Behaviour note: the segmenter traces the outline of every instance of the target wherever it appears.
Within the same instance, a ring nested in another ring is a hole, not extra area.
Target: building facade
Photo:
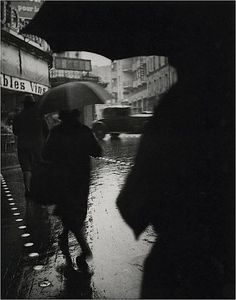
[[[94,76],[97,76],[99,79],[99,81],[104,83],[107,91],[110,93],[112,92],[111,87],[111,69],[110,65],[104,66],[98,66],[94,65],[93,67],[92,65],[92,70],[91,74]]]
[[[68,82],[75,81],[85,81],[85,80],[98,82],[98,78],[93,78],[89,75],[92,68],[91,65],[91,61],[89,60],[80,59],[79,51],[75,51],[71,52],[69,51],[58,54],[53,54],[53,60],[52,67],[50,70],[50,82],[52,87]]]
[[[139,113],[147,111],[153,111],[154,108],[158,103],[161,97],[177,80],[177,72],[169,65],[167,57],[159,56],[142,56],[140,57],[136,57],[114,61],[111,66],[111,91],[114,97],[114,100],[112,104],[118,104],[131,105],[133,113]]]
[[[103,68],[100,72],[96,69],[93,73],[92,67],[91,60],[85,59],[81,59],[80,52],[78,51],[67,51],[59,54],[53,54],[53,62],[52,67],[50,70],[50,82],[52,87],[60,85],[64,83],[76,81],[81,81],[79,82],[88,81],[93,82],[100,85],[105,88],[110,83],[103,80],[107,80],[104,71],[107,68]],[[92,122],[96,119],[100,112],[100,108],[95,105],[86,105],[81,110],[81,114],[80,118],[81,122],[90,127],[92,127]]]
[[[26,94],[32,94],[37,102],[50,87],[49,76],[49,72],[52,62],[52,58],[49,47],[46,42],[33,36],[27,36],[19,34],[22,25],[18,11],[14,6],[12,1],[1,1],[1,72],[0,76],[1,96],[1,140],[2,152],[15,151],[15,140],[11,127],[13,118],[22,108],[23,104],[23,100]]]
[[[23,98],[26,93],[30,93],[34,95],[36,99],[43,95],[47,91],[50,86],[49,77],[49,71],[52,61],[51,55],[45,41],[44,42],[43,46],[34,39],[30,39],[19,34],[20,27],[18,11],[12,6],[10,1],[2,1],[1,6],[2,11],[1,20],[2,25],[1,30],[1,76],[0,74],[1,96],[2,99],[1,104],[2,122],[5,122],[8,114],[21,107]]]
[[[177,82],[177,74],[175,69],[169,65],[167,57],[161,56],[149,56],[146,60],[146,66],[147,74],[146,72],[147,86],[147,99],[143,103],[143,110],[153,110],[154,106],[158,105],[160,98],[169,90],[171,86]]]

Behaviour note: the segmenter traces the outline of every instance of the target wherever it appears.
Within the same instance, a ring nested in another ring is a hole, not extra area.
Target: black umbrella
[[[112,59],[119,59],[129,57],[147,55],[163,55],[168,56],[172,53],[188,48],[193,49],[210,43],[215,44],[219,37],[225,39],[229,33],[234,32],[233,26],[234,10],[234,3],[225,1],[192,2],[146,1],[120,1],[116,2],[106,1],[46,1],[42,6],[40,10],[33,20],[22,30],[22,33],[34,34],[46,40],[49,44],[54,52],[68,51],[70,50],[94,52]]]
[[[94,104],[104,104],[108,100],[112,99],[112,96],[103,88],[96,83],[88,82],[70,82],[58,86],[51,89],[43,95],[43,97],[39,103],[39,107],[41,112],[46,113],[53,112],[63,110],[82,109],[84,106]]]

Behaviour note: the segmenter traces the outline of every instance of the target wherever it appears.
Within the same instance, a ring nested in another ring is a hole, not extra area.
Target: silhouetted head
[[[24,104],[24,109],[28,109],[34,106],[35,104],[36,103],[34,98],[33,95],[29,94],[25,96],[23,104]]]
[[[63,110],[59,112],[59,118],[62,122],[67,123],[73,123],[77,122],[80,115],[80,111],[78,109],[74,109],[72,110]]]

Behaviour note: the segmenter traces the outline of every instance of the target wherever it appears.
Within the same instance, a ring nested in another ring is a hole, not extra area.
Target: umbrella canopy
[[[87,105],[94,104],[104,104],[108,100],[112,99],[112,96],[103,88],[97,84],[90,82],[70,82],[58,86],[51,89],[45,93],[39,104],[39,108],[41,112],[46,113],[54,112],[62,110],[66,110],[79,109]]]
[[[36,35],[46,40],[49,44],[54,52],[69,51],[87,51],[96,53],[107,57],[113,60],[136,56],[151,55],[162,55],[169,56],[177,51],[181,51],[187,48],[195,49],[209,43],[215,44],[219,37],[222,39],[226,39],[229,33],[234,36],[234,1],[224,1],[163,1],[59,1],[45,1],[40,10],[34,18],[21,32]]]

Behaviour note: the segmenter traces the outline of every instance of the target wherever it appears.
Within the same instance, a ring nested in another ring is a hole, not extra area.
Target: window
[[[160,89],[159,84],[159,80],[157,78],[156,83],[156,88],[157,94],[159,91],[159,87]]]
[[[161,92],[163,87],[162,84],[162,79],[163,78],[159,77],[159,82],[160,92]]]
[[[150,57],[149,60],[149,71],[152,72],[153,72],[153,65],[154,67],[153,62],[153,57]]]
[[[117,62],[116,64],[115,62],[111,64],[111,67],[112,71],[116,71],[117,69]]]
[[[155,70],[155,56],[153,56],[152,59],[152,68],[154,72]]]
[[[168,74],[165,74],[165,87],[168,88],[169,86],[169,81]]]
[[[160,58],[160,65],[161,67],[165,65],[165,58],[166,57],[162,56]]]
[[[157,56],[155,56],[155,70],[159,69],[159,57]]]
[[[154,93],[158,92],[157,91],[157,82],[154,78]]]

